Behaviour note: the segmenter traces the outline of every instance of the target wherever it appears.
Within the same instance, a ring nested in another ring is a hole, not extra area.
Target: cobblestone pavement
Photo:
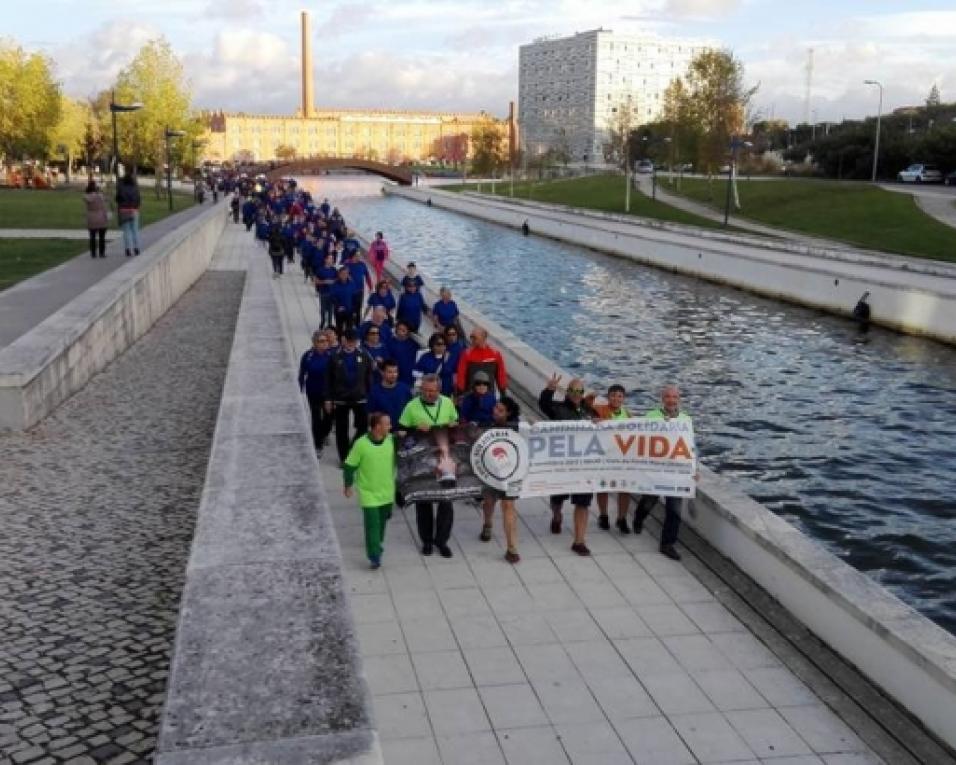
[[[207,272],[146,336],[40,425],[26,433],[0,435],[0,765],[31,763],[147,763],[151,759],[162,706],[182,584],[244,281],[244,273]]]

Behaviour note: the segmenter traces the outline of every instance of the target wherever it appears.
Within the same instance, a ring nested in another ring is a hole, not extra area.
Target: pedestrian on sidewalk
[[[316,330],[312,336],[313,346],[301,356],[298,380],[300,391],[306,394],[311,416],[311,428],[314,446],[320,458],[325,442],[331,431],[333,422],[332,415],[325,410],[326,394],[326,373],[330,357],[328,338],[323,330]]]
[[[404,431],[417,431],[425,434],[435,429],[435,440],[440,449],[444,443],[444,457],[448,456],[448,429],[458,423],[458,413],[452,400],[440,394],[440,381],[437,375],[430,374],[422,378],[420,395],[406,405],[399,419],[399,426]],[[431,501],[416,502],[416,525],[422,545],[422,554],[427,556],[432,554],[435,546],[442,557],[451,558],[453,553],[448,544],[452,528],[454,512],[452,501],[443,500],[437,502],[437,511]]]
[[[119,180],[115,197],[118,210],[118,221],[123,233],[125,252],[127,257],[140,254],[139,226],[139,213],[141,205],[141,196],[136,179],[131,171],[127,170],[123,177]]]
[[[377,284],[382,281],[386,262],[390,254],[388,245],[384,238],[383,232],[380,231],[375,233],[375,238],[368,248],[368,258],[371,263],[375,273],[375,280]]]
[[[625,388],[619,384],[612,384],[608,389],[606,405],[593,405],[601,419],[610,420],[628,419],[633,416],[624,405],[626,394]],[[616,526],[621,533],[625,535],[631,533],[627,521],[630,496],[629,492],[618,492],[617,497],[617,509]],[[597,494],[596,498],[599,512],[598,521],[599,528],[609,531],[610,521],[608,513],[608,505],[609,493],[603,492]]]
[[[356,439],[344,462],[343,471],[343,495],[351,497],[353,484],[358,490],[359,501],[363,514],[366,551],[372,570],[378,569],[381,564],[387,522],[390,518],[395,495],[396,449],[389,415],[382,413],[373,413],[369,420],[369,432]]]
[[[372,386],[372,369],[375,364],[365,351],[359,347],[357,331],[350,329],[342,335],[342,346],[330,359],[327,370],[326,389],[327,399],[325,405],[327,413],[334,412],[336,446],[340,462],[344,462],[353,439],[350,435],[349,415],[351,414],[356,437],[363,435],[368,427],[367,399]]]
[[[273,278],[278,278],[282,276],[285,254],[281,229],[277,226],[273,226],[269,234],[268,243],[268,252],[272,262],[273,272]]]
[[[482,492],[483,527],[479,539],[484,542],[490,541],[492,537],[492,521],[496,502],[501,502],[502,522],[506,544],[505,561],[514,564],[519,563],[517,514],[514,497],[510,497],[503,491],[485,485]],[[492,427],[510,429],[518,432],[520,419],[520,407],[514,399],[504,396],[494,405]]]
[[[598,415],[585,399],[585,389],[583,381],[578,378],[570,379],[563,401],[555,402],[554,396],[561,379],[556,373],[549,380],[546,387],[539,395],[539,407],[551,420],[593,420]],[[571,547],[572,551],[581,556],[589,556],[590,552],[586,545],[585,540],[590,503],[593,497],[591,493],[570,494],[571,502],[574,508],[573,521],[574,540]],[[560,534],[562,529],[562,508],[569,495],[552,495],[549,500],[552,512],[551,533]]]
[[[677,541],[681,521],[680,512],[684,500],[679,497],[664,497],[663,501],[665,516],[660,539],[660,553],[673,560],[680,560],[680,555],[675,546]],[[647,411],[644,416],[649,419],[666,420],[676,419],[690,421],[690,417],[681,407],[681,397],[679,389],[676,385],[666,385],[661,391],[661,406]],[[634,534],[640,534],[646,519],[654,505],[662,498],[652,495],[642,495],[638,502],[633,525]]]
[[[84,201],[86,208],[86,220],[89,233],[89,240],[91,257],[95,259],[96,257],[105,258],[106,235],[109,219],[109,213],[106,200],[96,184],[91,177],[85,190]]]
[[[460,354],[456,376],[456,388],[460,394],[464,395],[471,390],[474,376],[477,372],[482,371],[488,375],[492,387],[490,391],[502,396],[508,388],[508,378],[504,360],[500,352],[488,344],[488,333],[485,328],[477,326],[472,329],[470,337],[471,345]]]

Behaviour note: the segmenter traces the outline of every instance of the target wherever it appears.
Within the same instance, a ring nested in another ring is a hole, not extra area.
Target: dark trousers
[[[362,315],[362,308],[364,300],[364,290],[360,290],[353,296],[352,309],[352,313],[354,326],[360,326]]]
[[[105,257],[106,237],[106,228],[100,228],[98,229],[89,229],[89,240],[91,257]]]
[[[334,306],[331,296],[319,294],[320,308],[320,328],[332,328],[335,324],[335,313]]]
[[[352,317],[352,313],[348,310],[335,310],[335,329],[340,338],[345,331],[354,327]]]
[[[283,261],[284,257],[281,253],[277,255],[270,253],[271,261],[272,259],[273,272],[280,275],[283,274]]]
[[[433,508],[433,502],[416,502],[416,522],[419,535],[423,544],[434,544],[440,546],[447,545],[451,533],[453,522],[453,504],[449,501],[438,501],[437,506],[437,514]]]
[[[317,450],[321,449],[324,441],[329,435],[332,429],[334,422],[332,414],[325,411],[324,407],[325,399],[322,397],[308,395],[308,400],[311,416],[311,426],[314,445]]]
[[[672,545],[676,543],[681,522],[680,515],[680,509],[681,497],[668,497],[662,498],[651,495],[642,495],[638,503],[635,515],[635,520],[642,523],[646,520],[656,502],[662,500],[665,510],[665,515],[660,542],[661,546]]]
[[[366,401],[359,402],[335,402],[334,415],[336,447],[340,461],[344,463],[353,440],[367,432],[368,424]],[[353,422],[355,430],[354,436],[350,436],[349,414],[353,414]]]

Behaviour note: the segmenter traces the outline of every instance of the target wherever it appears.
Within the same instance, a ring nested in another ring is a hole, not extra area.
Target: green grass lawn
[[[86,229],[85,207],[80,189],[34,190],[0,189],[0,228],[39,229]],[[152,186],[143,185],[141,189],[142,202],[140,225],[145,226],[169,215],[167,198],[157,199]],[[182,210],[194,204],[192,194],[173,192],[174,212]],[[117,227],[115,213],[112,222],[112,227]]]
[[[891,192],[867,184],[806,180],[738,180],[741,210],[734,214],[765,224],[817,236],[829,238],[872,249],[939,260],[956,261],[956,230],[925,214],[910,195]],[[726,191],[726,177],[711,182],[698,178],[684,178],[681,193],[687,197],[723,210]]]
[[[578,178],[531,183],[523,182],[515,184],[515,198],[566,205],[615,213],[624,213],[625,193],[625,181],[623,176],[597,175]],[[721,228],[720,224],[651,199],[632,188],[630,214],[668,222],[693,225],[712,229]],[[502,181],[496,184],[495,195],[510,197],[510,183]],[[441,186],[442,190],[478,190],[476,183],[452,186]],[[491,193],[491,184],[485,183],[481,185],[481,192]]]
[[[7,289],[14,284],[55,266],[85,252],[88,253],[88,243],[82,240],[48,239],[0,239],[0,291]]]

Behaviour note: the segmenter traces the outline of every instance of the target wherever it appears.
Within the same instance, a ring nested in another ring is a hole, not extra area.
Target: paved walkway
[[[570,553],[570,533],[549,534],[549,512],[543,499],[519,502],[522,561],[515,567],[504,562],[500,527],[491,543],[479,542],[480,514],[472,503],[457,504],[451,560],[419,555],[412,509],[396,510],[388,529],[384,568],[371,573],[365,560],[361,515],[353,500],[344,500],[334,447],[320,463],[343,556],[343,564],[386,761],[389,765],[473,764],[644,763],[655,765],[690,763],[773,763],[777,765],[860,765],[883,762],[683,567],[659,555],[653,533],[625,537],[591,527],[588,541],[594,556],[585,560]],[[296,267],[273,285],[295,357],[306,349],[319,317],[315,295]],[[269,269],[268,258],[239,227],[228,226],[224,238],[245,237],[256,268]]]
[[[163,702],[182,586],[245,274],[220,272],[204,275],[143,338],[38,426],[25,433],[0,434],[0,676],[0,765],[43,764],[150,763]]]
[[[120,268],[128,262],[120,239],[109,242],[105,259],[92,259],[83,247],[83,254],[19,283],[0,293],[0,349],[8,345],[64,306],[77,296],[102,279],[104,275]],[[208,209],[206,205],[189,208],[143,228],[141,232],[141,245],[144,250],[186,221]],[[82,230],[83,238],[88,235]],[[226,207],[221,210],[226,215]]]
[[[0,239],[64,239],[88,241],[88,231],[84,229],[0,229]],[[122,231],[111,229],[106,232],[107,241],[113,241],[122,237]]]

